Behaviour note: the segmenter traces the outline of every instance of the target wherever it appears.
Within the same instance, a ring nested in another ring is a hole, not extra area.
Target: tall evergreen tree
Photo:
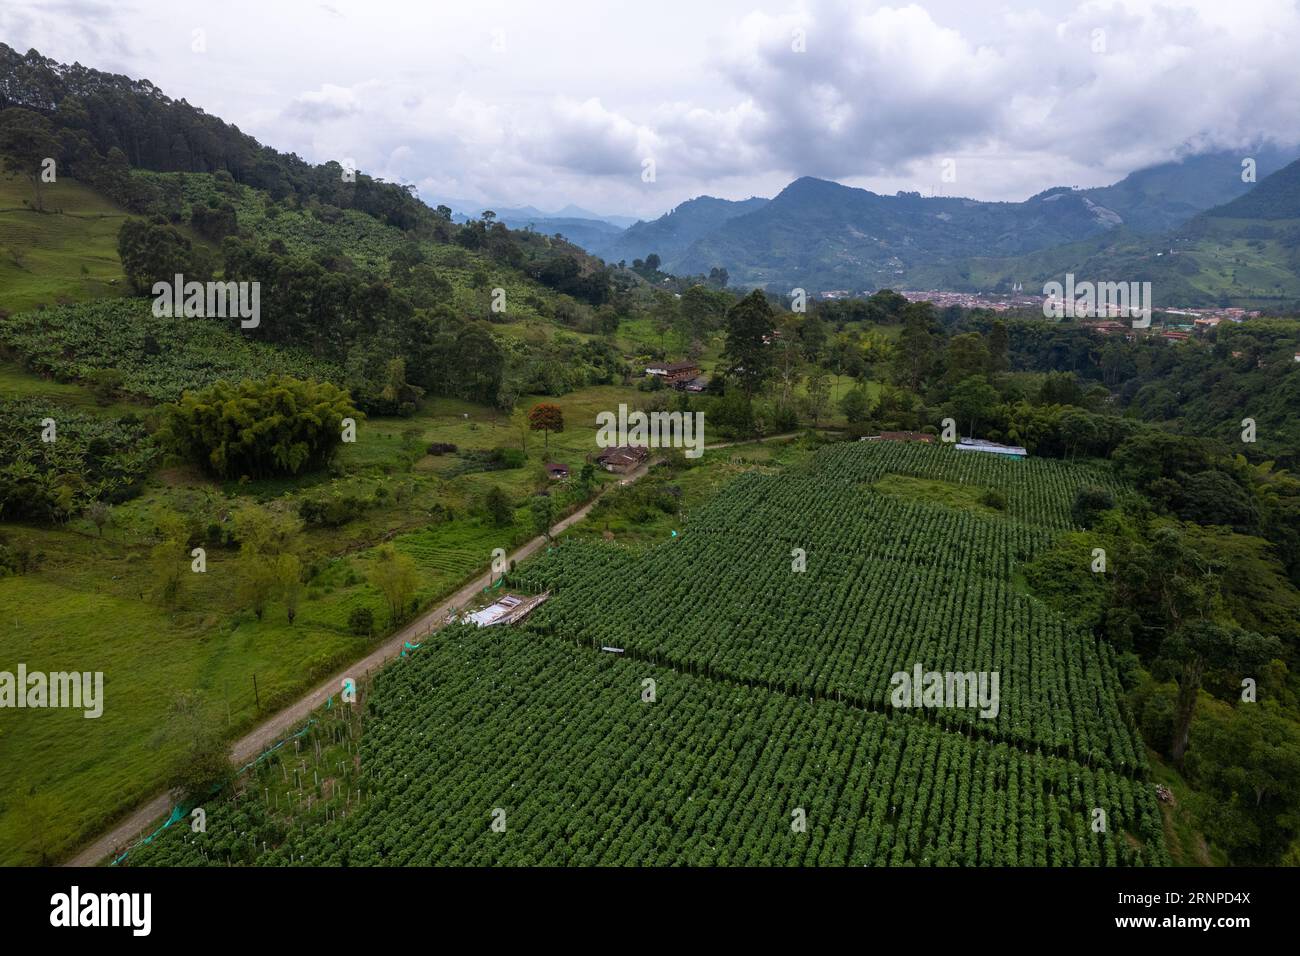
[[[773,361],[770,345],[775,326],[773,312],[763,292],[755,289],[728,310],[726,320],[726,341],[723,357],[728,363],[728,373],[740,383],[747,399],[751,399],[767,380],[772,371]]]

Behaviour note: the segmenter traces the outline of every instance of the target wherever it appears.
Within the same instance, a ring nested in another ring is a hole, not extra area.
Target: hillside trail
[[[316,687],[239,738],[232,745],[231,762],[242,767],[300,726],[311,713],[340,691],[344,679],[368,675],[400,655],[407,642],[415,643],[444,626],[450,614],[470,602],[493,582],[493,574],[489,571],[471,581],[387,639],[366,656],[348,665]],[[169,792],[162,792],[119,821],[63,864],[72,867],[93,866],[132,845],[173,810]],[[647,462],[627,474],[621,481],[607,485],[598,495],[552,527],[550,533],[551,539],[586,517],[601,498],[612,489],[633,483],[648,473],[657,460]],[[549,543],[546,536],[538,535],[507,556],[510,562],[521,562]],[[728,442],[705,446],[705,451],[714,451],[742,444],[788,440],[801,434],[793,432],[742,442]]]

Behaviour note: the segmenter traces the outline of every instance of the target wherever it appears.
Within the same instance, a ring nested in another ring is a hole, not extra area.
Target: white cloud
[[[579,0],[561,6],[503,2],[484,7],[346,0],[293,10],[261,0],[111,6],[91,0],[9,0],[0,11],[0,33],[10,45],[141,77],[240,126],[269,144],[316,161],[348,157],[382,177],[419,184],[423,194],[553,208],[569,203],[652,216],[691,196],[771,194],[797,175],[820,175],[877,189],[932,189],[990,199],[1018,199],[1051,185],[1094,185],[1114,181],[1131,170],[1200,149],[1242,147],[1266,138],[1290,142],[1300,136],[1300,73],[1294,66],[1300,19],[1291,0],[929,0],[865,3],[846,0],[661,0],[652,10]],[[197,66],[188,38],[197,25],[208,31],[208,50]],[[957,159],[958,182],[942,183],[939,173],[943,158]],[[642,160],[656,160],[656,182],[641,181]],[[791,49],[795,30],[804,31],[806,51]],[[491,48],[496,31],[505,37],[504,51]]]

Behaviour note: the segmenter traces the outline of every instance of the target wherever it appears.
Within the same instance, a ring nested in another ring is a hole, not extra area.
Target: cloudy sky
[[[425,200],[461,199],[555,210],[570,202],[598,212],[654,217],[692,195],[771,196],[797,175],[817,175],[866,188],[1019,200],[1051,185],[1091,186],[1113,182],[1134,169],[1208,148],[1246,149],[1264,139],[1290,145],[1300,138],[1300,17],[1295,0],[1005,0],[919,0],[915,3],[836,0],[549,0],[327,0],[5,0],[0,7],[0,41],[62,60],[145,78],[272,145],[313,161],[352,158],[364,172],[417,186]]]

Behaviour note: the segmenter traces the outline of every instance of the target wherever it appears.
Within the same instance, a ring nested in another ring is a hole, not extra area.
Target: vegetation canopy
[[[245,380],[235,385],[221,380],[205,391],[185,393],[179,402],[167,406],[160,437],[167,451],[192,461],[220,478],[243,477],[262,478],[280,475],[294,475],[325,466],[341,444],[344,420],[362,418],[346,393],[332,384],[274,375],[260,381]]]

